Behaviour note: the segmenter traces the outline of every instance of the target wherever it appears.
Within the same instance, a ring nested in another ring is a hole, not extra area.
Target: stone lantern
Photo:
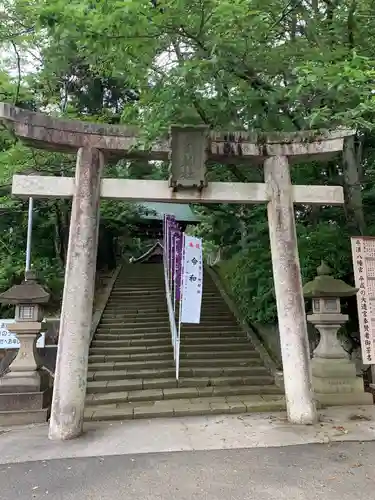
[[[348,321],[349,317],[341,313],[341,306],[340,299],[356,295],[357,289],[350,286],[343,281],[331,276],[331,270],[323,261],[317,270],[317,277],[303,287],[304,297],[312,300],[312,314],[307,316],[307,320],[316,327],[320,334],[320,342],[314,351],[311,363],[312,373],[312,383],[316,398],[322,405],[372,404],[372,394],[364,392],[363,378],[356,376],[356,367],[344,350],[337,335],[339,328]]]
[[[10,371],[0,378],[0,423],[4,421],[4,413],[11,413],[16,410],[18,416],[23,410],[29,413],[21,415],[21,420],[12,423],[28,423],[46,421],[46,410],[42,410],[43,404],[43,394],[44,384],[39,371],[40,365],[36,347],[36,343],[42,329],[43,309],[42,305],[49,301],[50,296],[36,280],[35,271],[26,271],[25,280],[19,285],[15,285],[0,295],[0,304],[15,305],[15,322],[9,328],[17,337],[20,343],[20,347],[16,356],[10,367]]]

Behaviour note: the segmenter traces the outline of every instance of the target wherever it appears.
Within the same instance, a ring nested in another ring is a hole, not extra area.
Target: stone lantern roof
[[[317,270],[317,276],[311,281],[305,284],[303,288],[303,293],[305,298],[332,297],[336,298],[353,296],[357,293],[358,289],[351,286],[342,281],[331,276],[332,270],[323,260]]]
[[[49,302],[50,294],[36,281],[36,273],[33,271],[27,271],[25,274],[25,280],[19,285],[13,285],[11,288],[0,294],[0,303],[9,305],[26,304],[43,304]]]

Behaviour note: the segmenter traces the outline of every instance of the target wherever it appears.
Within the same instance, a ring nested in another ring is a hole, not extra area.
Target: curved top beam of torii
[[[139,146],[140,132],[137,127],[108,125],[75,120],[68,120],[52,117],[42,113],[37,113],[15,107],[6,103],[0,103],[0,121],[12,129],[16,136],[32,147],[70,153],[75,153],[79,148],[86,147],[95,148],[107,153],[122,157],[146,157],[151,160],[168,160],[170,156],[170,137],[159,138],[148,150]],[[260,134],[246,131],[228,132],[220,132],[210,131],[204,126],[181,128],[193,130],[202,129],[202,133],[207,132],[207,147],[206,152],[208,161],[217,161],[221,163],[248,162],[261,162],[268,156],[288,156],[291,161],[300,161],[314,155],[314,160],[325,159],[333,154],[342,151],[344,138],[354,134],[354,130],[344,129],[329,131],[303,131],[295,133],[282,133]]]

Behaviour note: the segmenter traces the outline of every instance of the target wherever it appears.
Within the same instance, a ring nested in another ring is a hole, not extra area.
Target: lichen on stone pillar
[[[76,438],[82,433],[87,379],[88,356],[94,294],[99,222],[100,181],[104,162],[102,153],[98,149],[81,148],[78,153],[76,172],[76,188],[72,208],[63,297],[61,314],[59,339],[49,435],[50,439],[64,440]]]
[[[264,170],[269,199],[268,208],[268,217],[274,284],[277,307],[285,390],[288,418],[291,423],[302,424],[311,424],[315,422],[317,417],[312,391],[307,330],[299,260],[290,174],[288,158],[281,156],[273,156],[266,159],[264,163]]]

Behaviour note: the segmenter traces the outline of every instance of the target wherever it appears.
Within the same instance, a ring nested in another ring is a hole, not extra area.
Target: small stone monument
[[[316,327],[320,334],[320,342],[314,351],[311,363],[312,373],[312,383],[316,398],[321,404],[330,406],[341,405],[373,404],[372,394],[364,392],[363,378],[357,377],[355,364],[349,359],[337,336],[338,331],[342,325],[348,321],[348,316],[341,313],[341,307],[340,298],[352,296],[357,293],[357,289],[350,286],[344,282],[331,276],[331,270],[323,261],[317,270],[317,277],[303,287],[304,297],[312,300],[313,313],[307,316],[307,320]]]
[[[20,343],[18,353],[10,366],[10,371],[0,378],[0,424],[4,425],[11,424],[23,424],[45,422],[47,418],[47,411],[44,407],[48,393],[48,385],[45,374],[39,370],[40,366],[36,345],[37,340],[41,333],[42,327],[43,310],[41,305],[48,302],[50,296],[36,280],[35,271],[26,271],[25,280],[19,285],[15,285],[0,295],[0,304],[15,305],[15,322],[10,327],[11,331],[16,335]]]

